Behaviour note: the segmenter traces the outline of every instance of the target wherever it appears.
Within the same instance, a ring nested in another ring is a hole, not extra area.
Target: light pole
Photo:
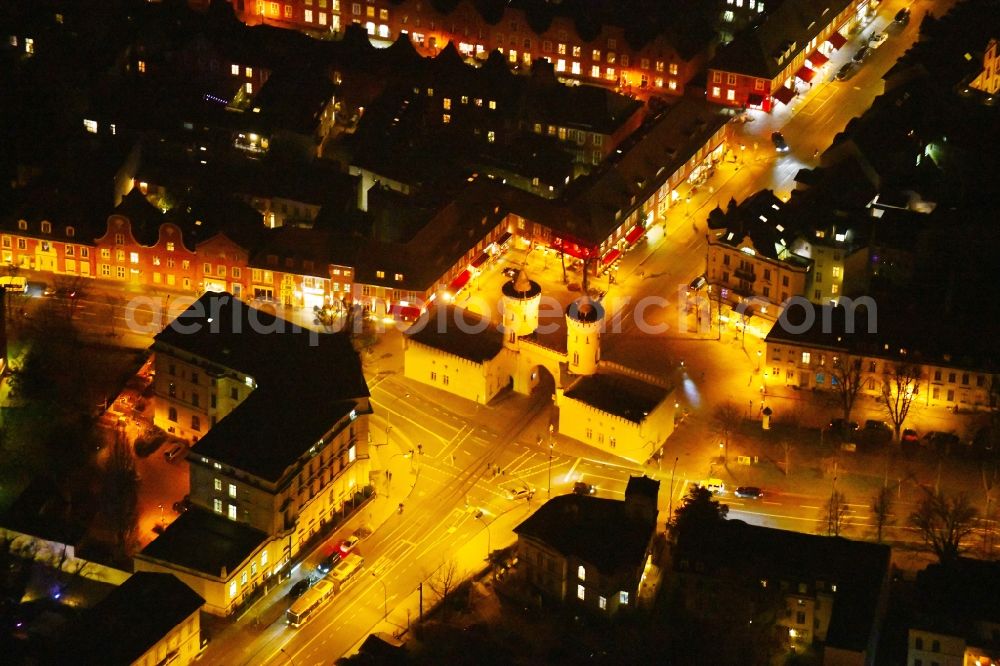
[[[673,500],[674,480],[677,462],[678,462],[680,456],[676,456],[671,470],[670,493],[668,504],[668,517],[667,522],[668,524],[672,523],[673,517],[672,508]]]
[[[296,666],[294,660],[292,660],[291,656],[286,652],[284,648],[279,648],[279,651],[285,656],[292,665],[292,666]]]
[[[388,445],[391,428],[392,427],[390,421],[391,411],[387,406],[386,413],[386,438],[385,445]],[[394,408],[396,404],[401,398],[409,398],[411,394],[407,392],[402,396],[397,396],[391,403]]]
[[[492,552],[491,545],[491,533],[489,527],[489,523],[486,522],[484,518],[484,513],[482,509],[479,509],[475,515],[475,518],[481,521],[486,528],[487,538],[487,555],[486,560],[489,561],[491,552]]]
[[[549,445],[548,468],[547,498],[551,499],[551,475],[553,452],[554,444],[552,436],[553,436],[553,426],[549,425]]]
[[[162,528],[164,525],[164,512],[163,505],[161,502],[158,506],[160,513],[160,524]]]
[[[385,584],[377,575],[375,571],[371,572],[373,578],[375,578],[378,582],[382,584],[384,593],[384,621],[387,621],[387,589]]]
[[[762,351],[758,349],[756,353],[757,355],[757,366],[756,371],[759,373],[761,369],[761,361]]]

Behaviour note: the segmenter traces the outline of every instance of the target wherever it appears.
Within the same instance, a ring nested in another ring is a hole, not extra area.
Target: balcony
[[[751,283],[756,281],[756,276],[752,269],[736,268],[733,275],[740,280],[744,280]]]

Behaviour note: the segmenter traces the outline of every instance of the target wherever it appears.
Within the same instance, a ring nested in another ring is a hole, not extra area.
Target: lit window
[[[230,483],[228,487],[228,491],[229,497],[233,498],[237,497],[236,496],[237,489],[235,484]]]
[[[730,88],[727,92],[726,96],[728,101],[734,101],[735,99],[735,90],[731,89]]]
[[[173,252],[175,247],[175,246],[174,242],[168,241],[166,244],[166,250],[169,252]]]
[[[222,489],[222,483],[221,479],[215,477],[214,482],[214,487],[215,491],[221,491]]]
[[[605,597],[603,596],[599,596],[599,608],[602,610],[606,610],[607,605],[607,601]]]
[[[596,49],[592,51],[592,60],[598,63],[601,59],[601,55],[599,50]]]
[[[98,132],[98,123],[94,120],[84,119],[83,124],[87,132],[95,134]]]
[[[811,354],[808,352],[802,352],[801,358],[801,362],[804,364],[809,364],[811,359]]]
[[[247,82],[245,85],[245,90],[247,94],[252,94],[253,90],[253,86],[251,82]]]
[[[134,264],[138,264],[139,262],[139,254],[136,252],[130,252],[129,256],[130,258],[130,263]]]
[[[669,66],[669,71],[670,75],[674,76],[678,75],[678,65],[675,63],[671,63]]]
[[[672,79],[669,81],[668,88],[672,91],[676,91],[678,87],[677,81]]]
[[[494,143],[495,141],[495,133],[492,129],[487,132],[487,139],[489,143]]]
[[[304,13],[304,20],[309,23],[313,22],[313,11],[309,9],[306,9]]]
[[[237,520],[237,507],[233,504],[228,504],[228,518],[231,520]]]
[[[585,589],[583,585],[578,585],[577,590],[577,595],[578,599],[583,600],[585,600]]]
[[[443,98],[443,107],[446,111],[451,109],[451,99],[446,97],[447,98]]]
[[[596,65],[594,65],[591,69],[591,76],[595,78],[599,78],[600,76],[600,67]]]
[[[246,586],[248,582],[248,572],[244,571],[241,576],[241,578],[240,582],[241,586]]]
[[[654,85],[659,88],[662,88],[664,83],[664,79],[661,77],[656,77],[654,80]]]
[[[239,76],[239,67],[237,64],[233,64],[232,66],[231,64],[231,74],[235,76]]]
[[[213,509],[215,513],[220,514],[222,513],[222,501],[217,498],[213,500]]]
[[[629,593],[626,591],[620,591],[619,596],[619,600],[620,604],[625,605],[629,604]]]
[[[721,91],[720,87],[716,86],[712,86],[712,96],[717,98],[721,95]]]
[[[572,53],[573,57],[580,58],[582,54],[582,48],[579,46],[573,46],[572,49]]]
[[[353,445],[348,448],[348,459],[349,463],[355,462],[356,458],[356,447]]]
[[[235,598],[237,594],[237,585],[235,581],[232,581],[229,587],[229,592],[230,598]]]
[[[141,73],[145,73],[146,71],[146,65],[145,61],[141,60],[140,59],[137,63],[137,67],[139,72]]]
[[[585,568],[583,565],[579,565],[581,566],[578,566],[578,576],[579,580],[584,581],[586,580],[586,575]]]
[[[251,78],[253,74],[253,71],[251,67],[245,67],[245,70],[244,70],[246,78]]]
[[[450,114],[443,114],[442,117],[442,122],[445,124],[449,124],[451,120],[451,118]]]
[[[261,556],[261,563],[262,567],[266,567],[268,563],[268,550],[263,550]]]

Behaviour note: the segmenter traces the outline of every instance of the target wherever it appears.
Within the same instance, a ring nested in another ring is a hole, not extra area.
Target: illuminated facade
[[[988,94],[989,95],[994,95],[1000,92],[1000,56],[998,56],[998,41],[995,39],[991,39],[986,48],[983,57],[983,71],[976,76],[969,84],[970,87]]]
[[[392,42],[402,33],[409,34],[414,47],[423,55],[434,56],[450,41],[467,58],[485,59],[492,50],[500,50],[511,64],[528,69],[535,59],[547,58],[560,76],[617,87],[637,94],[682,95],[686,84],[704,62],[707,48],[685,58],[662,33],[635,47],[631,44],[623,27],[609,24],[598,26],[596,34],[588,39],[580,35],[574,18],[556,13],[542,31],[532,28],[533,21],[521,7],[499,4],[500,15],[487,20],[470,1],[463,0],[448,14],[439,13],[430,1],[406,0],[401,3],[384,0],[287,0],[280,2],[257,0],[231,0],[238,17],[248,24],[266,24],[307,31],[338,32],[350,24],[361,25],[372,40]]]

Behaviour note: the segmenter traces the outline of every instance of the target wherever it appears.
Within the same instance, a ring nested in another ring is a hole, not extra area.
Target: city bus
[[[26,278],[21,276],[4,276],[0,278],[0,286],[4,287],[7,291],[15,291],[23,293],[27,292],[28,287]]]
[[[350,553],[333,569],[327,577],[333,584],[336,592],[340,592],[361,570],[365,561],[362,556],[356,553]]]
[[[326,578],[319,581],[306,591],[286,612],[286,623],[295,628],[301,627],[313,613],[320,608],[325,601],[334,593],[335,589],[334,583]]]

